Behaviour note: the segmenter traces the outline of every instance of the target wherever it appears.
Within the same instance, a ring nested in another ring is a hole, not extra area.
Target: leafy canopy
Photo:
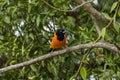
[[[67,46],[74,46],[74,45],[86,43],[93,42],[97,39],[99,35],[97,33],[95,26],[91,17],[90,13],[89,13],[81,7],[75,11],[71,12],[67,12],[63,10],[71,10],[75,7],[79,5],[77,2],[70,0],[1,0],[0,3],[0,58],[0,66],[1,68],[6,66],[11,65],[29,60],[36,57],[46,54],[49,50],[49,47],[50,37],[52,37],[54,31],[58,28],[62,28],[66,29],[67,33]],[[22,67],[22,68],[9,71],[1,75],[0,79],[5,80],[23,79],[34,80],[40,79],[47,80],[67,80],[75,78],[74,76],[78,70],[79,66],[80,63],[85,54],[87,49],[82,49],[84,50],[80,50],[72,52],[71,53],[73,54],[67,54],[59,56],[54,57],[50,59],[25,67]],[[102,48],[96,48],[91,50],[91,52],[89,56],[84,61],[85,63],[83,64],[79,74],[78,74],[77,78],[86,80],[86,78],[90,79],[93,78],[106,80],[111,79],[120,79],[120,60],[119,55]],[[109,20],[113,20],[113,24],[106,28],[106,24],[102,23],[101,21],[97,21],[102,32],[102,38],[107,41],[111,43],[115,43],[119,45],[120,43],[120,35],[118,22],[120,25],[120,10],[119,1],[115,0],[98,0],[98,5],[93,4],[91,5],[99,11],[99,12],[103,14],[105,18]],[[98,54],[103,54],[104,56],[105,57],[100,57],[96,55]]]

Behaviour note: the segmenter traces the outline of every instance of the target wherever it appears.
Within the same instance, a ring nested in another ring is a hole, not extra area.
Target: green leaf
[[[22,55],[24,55],[25,49],[24,45],[22,45]]]
[[[4,20],[6,23],[10,23],[10,17],[6,16],[4,19]]]
[[[4,38],[4,36],[2,35],[0,35],[0,40],[3,40]]]
[[[36,65],[30,65],[30,68],[35,72],[37,72],[38,71],[36,67],[34,66]]]
[[[105,26],[102,30],[102,36],[104,39],[106,32],[106,28]]]
[[[12,60],[10,63],[10,65],[12,65],[16,63],[16,60]]]
[[[69,16],[68,15],[67,19],[63,20],[64,23],[68,26],[73,26],[74,28],[75,24],[75,19]]]
[[[89,64],[88,60],[84,60],[84,62],[85,64]]]
[[[114,28],[117,32],[118,34],[119,32],[119,25],[115,22],[113,22],[113,26]]]
[[[28,7],[28,13],[30,13],[32,8],[32,5],[29,4]]]
[[[13,17],[17,14],[14,13],[17,11],[17,7],[13,7],[12,13],[12,17]]]
[[[117,13],[120,18],[120,8],[119,8]]]
[[[38,15],[36,19],[36,25],[39,26],[40,22],[40,15]]]
[[[114,2],[112,5],[110,12],[111,13],[117,6],[118,2]]]
[[[86,80],[87,72],[86,74],[86,70],[83,66],[80,71],[80,74],[83,79],[84,80]]]
[[[27,78],[29,79],[27,80],[35,80],[36,76],[31,76]]]
[[[102,12],[103,15],[106,19],[111,20],[111,17],[106,13],[104,13]]]
[[[72,76],[71,76],[69,80],[75,80],[75,75],[74,75]]]
[[[34,40],[34,36],[31,32],[29,36],[32,40]]]

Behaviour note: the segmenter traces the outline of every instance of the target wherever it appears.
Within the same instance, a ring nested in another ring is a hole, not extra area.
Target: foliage
[[[0,58],[0,68],[18,63],[26,61],[45,54],[49,52],[49,46],[50,38],[55,30],[58,28],[62,28],[66,29],[68,41],[67,46],[73,46],[79,44],[93,42],[98,38],[98,35],[94,25],[90,14],[85,10],[81,7],[76,11],[70,12],[66,12],[61,10],[70,10],[78,5],[77,3],[71,0],[1,0],[0,3]],[[0,75],[0,79],[3,80],[14,80],[18,79],[25,80],[25,79],[32,80],[66,80],[73,79],[77,71],[81,61],[87,49],[86,49],[76,51],[63,55],[57,56],[39,63],[33,64],[29,66],[20,68],[20,69],[11,70],[5,73]],[[120,79],[120,56],[116,53],[114,53],[102,48],[96,48],[92,50],[90,54],[85,61],[86,61],[81,69],[80,73],[77,78],[78,79],[90,79],[92,78],[104,80],[113,79]],[[98,21],[99,25],[102,30],[102,37],[108,42],[117,44],[119,47],[120,41],[120,33],[119,29],[120,25],[120,8],[119,1],[115,0],[98,0],[98,5],[93,5],[99,12],[103,13],[103,14],[107,19],[112,20],[113,24],[108,27],[105,26],[107,25]],[[105,56],[100,57],[96,55],[98,54],[102,54]]]

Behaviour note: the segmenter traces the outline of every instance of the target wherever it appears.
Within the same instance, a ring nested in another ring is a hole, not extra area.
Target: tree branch
[[[93,16],[92,15],[92,19],[95,26],[96,30],[98,34],[98,38],[94,41],[97,42],[102,38],[101,30],[99,26],[98,25],[96,18]]]
[[[101,30],[99,26],[98,25],[96,18],[95,19],[93,15],[92,18],[92,19],[95,26],[97,32],[100,37],[101,35]]]
[[[112,44],[105,42],[96,42],[98,43],[93,43],[81,44],[71,47],[61,50],[49,53],[44,55],[37,58],[35,58],[31,60],[20,63],[13,65],[8,66],[0,69],[0,73],[3,73],[7,71],[19,68],[24,66],[28,66],[28,65],[36,63],[46,59],[51,58],[55,56],[67,53],[77,50],[79,50],[85,48],[99,48],[97,47],[105,48],[109,50],[120,54],[120,50],[117,48],[119,47],[117,47],[113,44]]]
[[[71,12],[75,11],[82,6],[88,3],[93,2],[93,0],[88,1],[83,3],[82,4],[75,7],[71,10],[63,10],[55,7],[51,5],[44,0],[42,0],[43,2],[51,8],[62,12]]]
[[[82,7],[86,10],[88,11],[86,12],[88,12],[98,20],[102,20],[103,22],[108,23],[110,21],[108,20],[98,11],[93,7],[92,7],[90,3],[86,4],[85,3]],[[83,0],[75,0],[78,4],[82,4],[86,2]]]

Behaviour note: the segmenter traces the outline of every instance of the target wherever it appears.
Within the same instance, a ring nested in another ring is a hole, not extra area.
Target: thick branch
[[[31,64],[36,63],[41,61],[52,57],[55,56],[67,53],[72,51],[79,50],[85,48],[99,48],[97,47],[105,48],[109,50],[120,54],[120,50],[113,44],[112,44],[105,42],[98,42],[96,43],[90,43],[84,44],[80,44],[76,46],[71,47],[61,50],[49,53],[45,55],[41,56],[37,58],[35,58],[31,60],[20,63],[13,65],[3,68],[0,69],[0,73],[4,73],[4,72],[18,68],[25,66],[27,66]]]
[[[93,7],[92,7],[90,3],[86,4],[84,4],[82,7],[86,10],[93,16],[98,20],[102,20],[103,22],[108,23],[110,21],[108,20],[98,11]],[[79,4],[85,3],[86,2],[83,0],[74,0]]]

